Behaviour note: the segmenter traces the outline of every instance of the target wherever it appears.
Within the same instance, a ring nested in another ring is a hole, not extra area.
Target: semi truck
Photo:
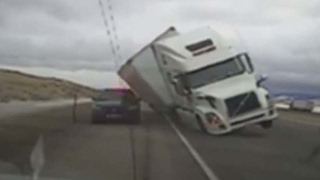
[[[293,100],[291,104],[290,105],[290,109],[295,110],[305,111],[312,112],[312,111],[314,107],[314,102],[313,102],[309,100]]]
[[[257,124],[266,129],[272,127],[273,120],[277,118],[278,115],[266,89],[260,84],[268,78],[260,75],[258,79],[254,72],[254,67],[249,56],[246,52],[237,51],[219,34],[210,27],[202,28],[183,34],[179,33],[174,27],[170,27],[134,55],[122,65],[118,71],[118,75],[127,83],[138,96],[155,110],[161,113],[176,114],[182,122],[199,129],[206,133],[215,135],[224,134],[246,126],[252,124]]]

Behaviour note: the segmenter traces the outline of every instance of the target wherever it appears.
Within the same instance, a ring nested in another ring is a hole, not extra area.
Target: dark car
[[[92,123],[117,122],[124,122],[138,124],[140,121],[140,101],[130,89],[106,89],[97,97],[93,99],[92,110]]]

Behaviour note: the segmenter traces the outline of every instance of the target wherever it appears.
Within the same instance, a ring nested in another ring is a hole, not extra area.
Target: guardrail
[[[275,106],[277,109],[288,110],[290,110],[290,108],[291,110],[290,105],[283,103],[276,103]],[[313,107],[313,108],[311,112],[312,113],[320,113],[320,106],[317,106]]]
[[[44,101],[46,102],[40,101],[25,101],[23,102],[19,101],[15,101],[7,103],[0,103],[0,118],[9,117],[26,114],[27,113],[32,113],[41,111],[51,109],[62,107],[70,106],[74,104],[74,99],[68,99],[64,100],[60,100]],[[92,99],[88,98],[81,98],[77,99],[77,104],[90,103]]]

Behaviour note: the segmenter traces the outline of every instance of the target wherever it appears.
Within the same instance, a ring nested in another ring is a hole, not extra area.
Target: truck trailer
[[[290,105],[290,109],[294,110],[303,111],[312,112],[312,111],[314,107],[314,102],[313,102],[309,100],[293,100],[291,104]]]
[[[270,128],[278,115],[266,89],[260,85],[266,78],[264,75],[257,78],[254,72],[254,67],[249,56],[246,52],[238,52],[229,45],[222,36],[209,27],[196,30],[188,33],[180,34],[174,27],[170,27],[134,55],[119,69],[118,74],[142,100],[148,104],[155,110],[162,113],[176,113],[182,122],[198,128],[204,132],[215,135],[224,134],[251,124],[258,124],[265,128]]]

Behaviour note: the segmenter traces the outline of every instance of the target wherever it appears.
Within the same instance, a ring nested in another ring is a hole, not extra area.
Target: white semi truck
[[[309,100],[293,100],[290,106],[290,109],[295,110],[305,111],[312,112],[312,111],[314,107],[314,102]]]
[[[270,128],[274,119],[277,117],[277,113],[269,97],[267,90],[259,85],[267,78],[263,76],[257,79],[254,73],[254,69],[250,59],[247,53],[237,52],[216,32],[210,28],[199,29],[188,33],[182,34],[178,33],[174,27],[171,27],[146,46],[132,57],[122,66],[118,72],[119,76],[148,104],[154,109],[165,113],[176,112],[179,116],[181,121],[194,126],[205,132],[212,134],[224,134],[240,128],[250,124],[258,124],[265,128]]]

